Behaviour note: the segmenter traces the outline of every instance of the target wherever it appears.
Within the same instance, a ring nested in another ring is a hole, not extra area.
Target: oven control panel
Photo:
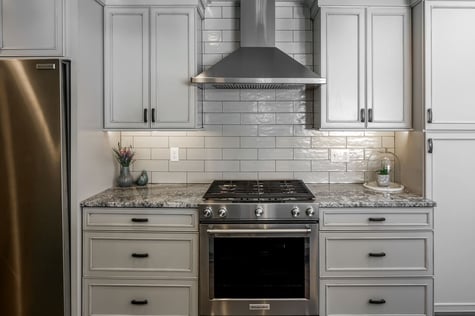
[[[224,204],[218,203],[207,203],[199,206],[200,217],[200,221],[204,222],[208,221],[235,220],[317,220],[317,207],[315,203],[265,203],[261,204],[237,203]]]

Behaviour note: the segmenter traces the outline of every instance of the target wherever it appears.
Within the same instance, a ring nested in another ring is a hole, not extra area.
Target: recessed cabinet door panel
[[[326,62],[322,63],[322,76],[327,78],[327,84],[322,86],[322,128],[363,128],[366,124],[362,120],[360,109],[364,109],[364,75],[365,71],[364,62],[364,9],[335,9],[323,8],[322,13],[322,49],[322,60]]]
[[[94,279],[85,279],[84,283],[83,292],[84,301],[83,308],[83,314],[88,316],[123,315],[178,316],[191,316],[199,314],[196,309],[198,296],[196,280],[142,280],[138,281],[132,280]]]
[[[420,316],[424,315],[431,316],[433,309],[431,305],[432,283],[432,279],[420,279],[414,278],[410,279],[398,278],[386,279],[382,278],[364,279],[339,279],[322,280],[320,293],[327,293],[323,300],[320,301],[320,315],[407,315]]]
[[[390,233],[370,233],[364,232],[352,233],[332,232],[320,234],[320,249],[321,253],[320,272],[321,277],[336,276],[409,276],[433,275],[432,267],[430,258],[432,258],[432,232]]]
[[[195,87],[191,86],[190,81],[195,64],[194,51],[194,10],[185,8],[158,8],[152,10],[151,49],[152,55],[151,59],[152,71],[151,75],[152,93],[152,106],[155,116],[151,127],[166,128],[194,127],[194,103]]]
[[[125,275],[139,277],[158,277],[193,277],[197,272],[197,244],[198,234],[151,234],[135,233],[89,232],[84,234],[84,276],[101,277],[101,276],[118,277]]]
[[[475,200],[473,180],[475,179],[475,169],[472,162],[475,155],[475,133],[446,134],[428,135],[433,144],[432,153],[426,155],[426,196],[436,202],[434,221],[434,234],[435,302],[436,306],[441,309],[451,307],[456,311],[471,310],[475,304],[475,284],[474,280],[475,270],[475,231],[474,227],[475,219]]]
[[[411,48],[410,27],[411,23],[410,18],[411,12],[409,8],[391,8],[387,9],[375,8],[369,8],[367,22],[368,35],[367,40],[367,82],[368,128],[411,128],[411,77],[410,58]]]
[[[2,0],[0,3],[0,56],[63,56],[63,33],[62,29],[63,19],[63,0]]]
[[[149,10],[145,8],[105,8],[105,115],[105,128],[144,128],[149,126],[148,110],[149,104],[149,23]]]
[[[475,57],[475,4],[467,2],[445,2],[429,4],[426,19],[426,28],[428,33],[426,37],[427,44],[426,55],[426,107],[432,111],[432,122],[427,125],[427,129],[475,129]]]

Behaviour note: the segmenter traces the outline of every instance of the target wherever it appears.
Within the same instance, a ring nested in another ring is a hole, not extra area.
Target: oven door
[[[200,315],[318,315],[318,273],[318,223],[299,223],[297,224],[200,224]]]

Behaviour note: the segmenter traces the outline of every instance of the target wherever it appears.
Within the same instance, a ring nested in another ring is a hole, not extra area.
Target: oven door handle
[[[254,234],[258,234],[281,233],[287,233],[300,234],[304,233],[307,234],[312,232],[312,229],[308,228],[304,228],[306,229],[207,229],[207,233],[210,234],[224,234],[228,233],[229,234],[246,234],[250,233]]]

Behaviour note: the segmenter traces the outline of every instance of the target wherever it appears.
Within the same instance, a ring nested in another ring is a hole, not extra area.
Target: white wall
[[[79,203],[84,199],[103,190],[112,186],[115,175],[115,166],[111,152],[111,146],[118,140],[118,133],[110,133],[102,131],[103,121],[103,11],[102,6],[93,0],[73,0],[69,2],[70,8],[70,16],[68,37],[68,54],[72,61],[72,181],[71,239],[72,272],[72,316],[80,315],[79,297],[80,291],[80,254],[81,250],[80,213]]]

